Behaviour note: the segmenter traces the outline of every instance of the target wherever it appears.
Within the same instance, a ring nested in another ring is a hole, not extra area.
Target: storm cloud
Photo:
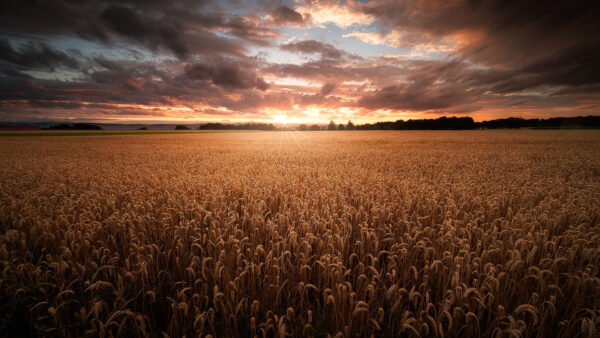
[[[200,0],[100,1],[39,0],[34,2],[8,0],[0,3],[0,119],[10,120],[96,117],[100,119],[177,118],[202,119],[207,118],[271,120],[275,115],[285,115],[305,123],[326,122],[330,119],[376,119],[380,117],[407,116],[423,117],[427,114],[471,115],[476,119],[486,117],[579,115],[600,114],[600,4],[584,1],[508,2],[497,0],[478,2],[463,0],[453,1],[381,0],[364,2],[342,1],[299,1],[291,3],[274,0],[249,2]],[[309,121],[308,110],[317,121]]]

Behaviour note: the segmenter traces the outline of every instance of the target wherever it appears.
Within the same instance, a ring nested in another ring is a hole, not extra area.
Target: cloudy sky
[[[486,1],[456,0],[440,1],[388,0],[306,1],[116,0],[94,1],[72,0],[3,0],[0,5],[0,121],[72,120],[102,122],[140,121],[155,122],[247,121],[305,123],[345,122],[350,119],[356,123],[415,118],[435,118],[443,115],[470,116],[477,120],[514,116],[529,117],[600,115],[600,13],[597,1]]]

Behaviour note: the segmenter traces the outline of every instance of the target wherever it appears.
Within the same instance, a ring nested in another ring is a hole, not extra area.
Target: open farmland
[[[11,336],[41,335],[58,336],[209,336],[215,337],[356,336],[598,336],[600,325],[600,132],[596,131],[524,131],[276,132],[61,137],[2,137],[0,145],[0,334]]]

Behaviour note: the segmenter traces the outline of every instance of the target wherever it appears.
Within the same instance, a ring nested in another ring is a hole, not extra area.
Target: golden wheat
[[[1,138],[0,147],[0,335],[78,336],[269,337],[308,336],[354,337],[383,336],[562,336],[597,336],[600,328],[600,132],[584,131],[364,132],[268,132],[224,134]]]

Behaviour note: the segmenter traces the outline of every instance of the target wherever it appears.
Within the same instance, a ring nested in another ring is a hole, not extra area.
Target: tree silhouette
[[[90,124],[84,123],[75,123],[73,124],[63,124],[41,128],[44,130],[103,130],[103,128],[97,125]]]

